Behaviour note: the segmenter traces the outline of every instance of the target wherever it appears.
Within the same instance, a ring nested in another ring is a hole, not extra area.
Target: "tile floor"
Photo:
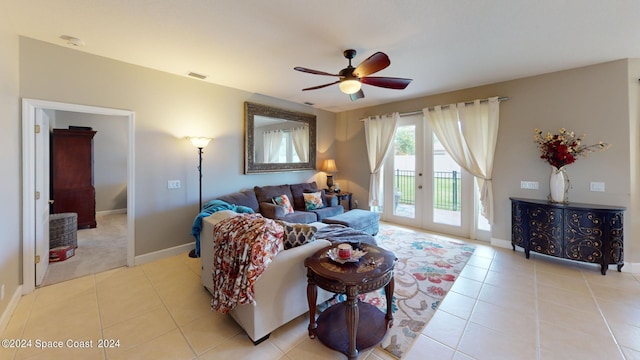
[[[33,347],[16,350],[0,348],[0,359],[252,359],[269,360],[346,359],[343,355],[332,351],[307,336],[307,318],[302,316],[274,332],[268,341],[255,347],[231,318],[209,311],[210,296],[200,284],[200,262],[185,254],[130,268],[121,268],[41,288],[22,298],[7,327],[0,339],[29,339]],[[409,360],[436,359],[640,359],[640,276],[610,270],[606,276],[600,275],[599,268],[589,265],[564,262],[532,254],[531,259],[525,260],[523,253],[479,244],[473,256],[437,311],[405,358]],[[378,348],[361,352],[360,359],[384,360],[392,358]],[[35,349],[37,340],[62,340],[63,348]],[[119,339],[118,348],[98,348],[98,339]],[[93,348],[66,348],[68,338],[80,346],[92,341]]]

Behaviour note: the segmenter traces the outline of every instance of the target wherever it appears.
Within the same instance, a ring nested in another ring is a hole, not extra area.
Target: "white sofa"
[[[307,281],[307,272],[303,261],[318,250],[331,244],[328,240],[317,239],[301,246],[279,252],[265,271],[254,284],[255,305],[249,304],[239,305],[230,312],[235,321],[240,325],[255,344],[267,339],[272,331],[301,315],[308,312],[308,304],[306,295]],[[203,219],[203,225],[200,237],[202,273],[201,278],[202,284],[209,292],[213,293],[213,279],[212,275],[213,257],[213,226],[223,219],[237,214],[228,210],[223,210],[215,213]],[[318,303],[328,300],[333,294],[318,288]],[[321,227],[325,224],[313,224]]]

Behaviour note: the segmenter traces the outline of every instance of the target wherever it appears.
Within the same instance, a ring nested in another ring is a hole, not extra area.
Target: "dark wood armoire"
[[[51,166],[50,170],[51,178],[51,195],[53,202],[51,212],[56,213],[74,212],[78,214],[77,220],[78,228],[96,228],[95,205],[95,190],[93,178],[93,138],[97,131],[85,129],[53,129],[51,140]]]

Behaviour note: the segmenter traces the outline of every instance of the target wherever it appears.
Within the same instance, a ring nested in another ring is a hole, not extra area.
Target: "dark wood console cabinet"
[[[512,246],[514,251],[516,246],[523,247],[527,260],[531,251],[556,257],[591,263],[601,264],[601,274],[605,276],[609,264],[616,264],[619,272],[623,266],[623,219],[624,207],[572,203],[566,204],[551,203],[545,200],[535,200],[515,198],[510,198],[512,206]]]
[[[56,213],[73,212],[78,214],[77,220],[78,228],[96,228],[95,205],[95,190],[93,178],[93,138],[96,132],[91,130],[79,130],[53,129],[51,140],[51,152],[50,156],[51,162],[51,195],[53,202],[51,212]]]

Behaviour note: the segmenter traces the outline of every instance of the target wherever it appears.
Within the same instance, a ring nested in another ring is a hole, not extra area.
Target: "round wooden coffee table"
[[[394,289],[393,269],[397,260],[393,253],[376,246],[362,243],[358,246],[367,253],[357,262],[352,262],[341,264],[332,260],[328,255],[328,251],[337,244],[323,248],[305,260],[305,265],[308,271],[308,279],[307,294],[310,312],[310,320],[308,329],[310,338],[317,337],[323,344],[337,351],[344,353],[350,359],[357,359],[360,351],[378,344],[383,338],[387,330],[393,324],[392,307],[392,297]],[[334,293],[347,295],[347,300],[333,305],[321,313],[316,320],[317,287]],[[376,290],[385,287],[387,306],[386,314],[373,305],[357,300],[358,295]]]

